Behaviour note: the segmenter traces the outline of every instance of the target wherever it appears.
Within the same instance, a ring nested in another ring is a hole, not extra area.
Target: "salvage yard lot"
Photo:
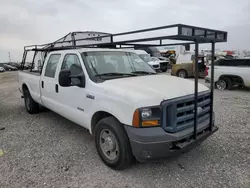
[[[90,187],[175,187],[229,187],[250,188],[250,90],[244,90],[222,91],[215,90],[215,98],[214,105],[216,116],[216,124],[221,129],[217,132],[198,147],[189,152],[177,157],[156,162],[144,163],[137,163],[127,170],[121,171],[113,171],[103,164],[99,158],[95,149],[94,138],[83,128],[50,111],[45,111],[35,115],[29,115],[25,110],[23,99],[20,98],[17,81],[17,72],[8,72],[4,73],[0,73],[0,188],[11,187],[57,187],[61,188]],[[199,81],[204,83],[204,79]]]

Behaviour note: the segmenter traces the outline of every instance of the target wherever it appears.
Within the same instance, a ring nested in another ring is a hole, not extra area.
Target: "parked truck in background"
[[[220,59],[214,62],[214,80],[215,86],[217,89],[224,90],[226,89],[231,90],[235,85],[243,87],[250,87],[250,59],[229,59],[223,58],[225,59]],[[206,74],[205,80],[206,84],[211,82],[211,66],[208,66],[207,76]]]
[[[195,56],[193,52],[184,52],[186,53],[179,54],[177,57],[176,63],[172,65],[171,75],[177,76],[183,78],[191,77],[195,76]],[[199,77],[205,77],[206,66],[205,63],[205,56],[200,54],[198,58],[198,71]]]

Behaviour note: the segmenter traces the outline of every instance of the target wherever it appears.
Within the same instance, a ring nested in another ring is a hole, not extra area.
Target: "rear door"
[[[237,67],[237,69],[240,73],[239,77],[240,76],[241,76],[244,82],[245,86],[250,87],[250,59],[242,59],[242,61],[241,59],[242,63],[241,65]]]
[[[58,89],[58,86],[56,81],[58,77],[57,74],[56,74],[59,68],[59,66],[62,56],[60,53],[55,53],[57,54],[50,54],[50,57],[49,55],[48,60],[44,66],[45,66],[42,72],[40,83],[41,87],[41,96],[42,104],[53,111],[58,112],[58,105],[55,99],[57,98],[57,94],[56,90]]]

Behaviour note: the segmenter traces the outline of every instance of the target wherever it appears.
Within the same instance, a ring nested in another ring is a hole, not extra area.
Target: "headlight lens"
[[[152,115],[152,110],[149,108],[143,108],[141,111],[141,117],[142,119],[151,117]]]
[[[132,125],[135,127],[139,128],[140,127],[146,127],[159,126],[160,124],[161,114],[161,110],[160,106],[156,106],[154,107],[149,107],[141,108],[137,109],[134,113]]]

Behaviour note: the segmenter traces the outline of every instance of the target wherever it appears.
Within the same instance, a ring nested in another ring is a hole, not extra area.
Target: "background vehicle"
[[[176,64],[172,64],[171,76],[172,75],[173,75],[184,78],[191,77],[192,77],[196,74],[194,74],[195,66],[194,67],[195,61],[195,57],[194,53],[189,52],[185,52],[187,53],[179,54],[176,61]],[[205,73],[206,67],[204,57],[203,55],[199,55],[198,59],[199,59],[198,67],[199,75],[197,76],[201,77],[205,77]]]
[[[142,50],[132,50],[132,52],[134,52],[140,57],[154,69],[154,70],[158,71],[162,70],[160,71],[165,72],[167,71],[167,69],[169,62],[168,60],[160,60],[159,58],[155,57],[151,57],[146,51]]]
[[[0,72],[5,72],[5,69],[2,67],[0,67]]]
[[[143,50],[131,50],[131,52],[133,52],[137,54],[142,60],[150,65],[155,71],[159,71],[160,69],[160,62],[158,61],[153,61],[152,57],[147,52]]]
[[[6,69],[4,70],[13,71],[17,71],[19,69],[15,67],[7,64],[5,64],[2,66]]]
[[[250,87],[250,59],[220,59],[215,62],[214,77],[215,87],[221,90],[225,90],[226,89],[230,90],[233,86],[237,85],[238,86],[243,86]],[[208,66],[208,71],[205,80],[208,83],[210,83],[211,77],[211,68],[212,67]]]
[[[15,67],[19,70],[21,68],[21,64],[19,63],[12,62],[7,64],[13,67]]]
[[[135,48],[133,49],[138,50],[143,50],[147,52],[149,54],[151,55],[149,56],[161,58],[165,59],[161,54],[158,48],[156,47],[141,46],[135,46]]]
[[[159,68],[162,72],[166,72],[168,68],[169,62],[169,60],[160,60],[160,59],[156,57],[152,57],[152,59],[151,57],[152,61],[157,63],[158,65],[159,63]]]

